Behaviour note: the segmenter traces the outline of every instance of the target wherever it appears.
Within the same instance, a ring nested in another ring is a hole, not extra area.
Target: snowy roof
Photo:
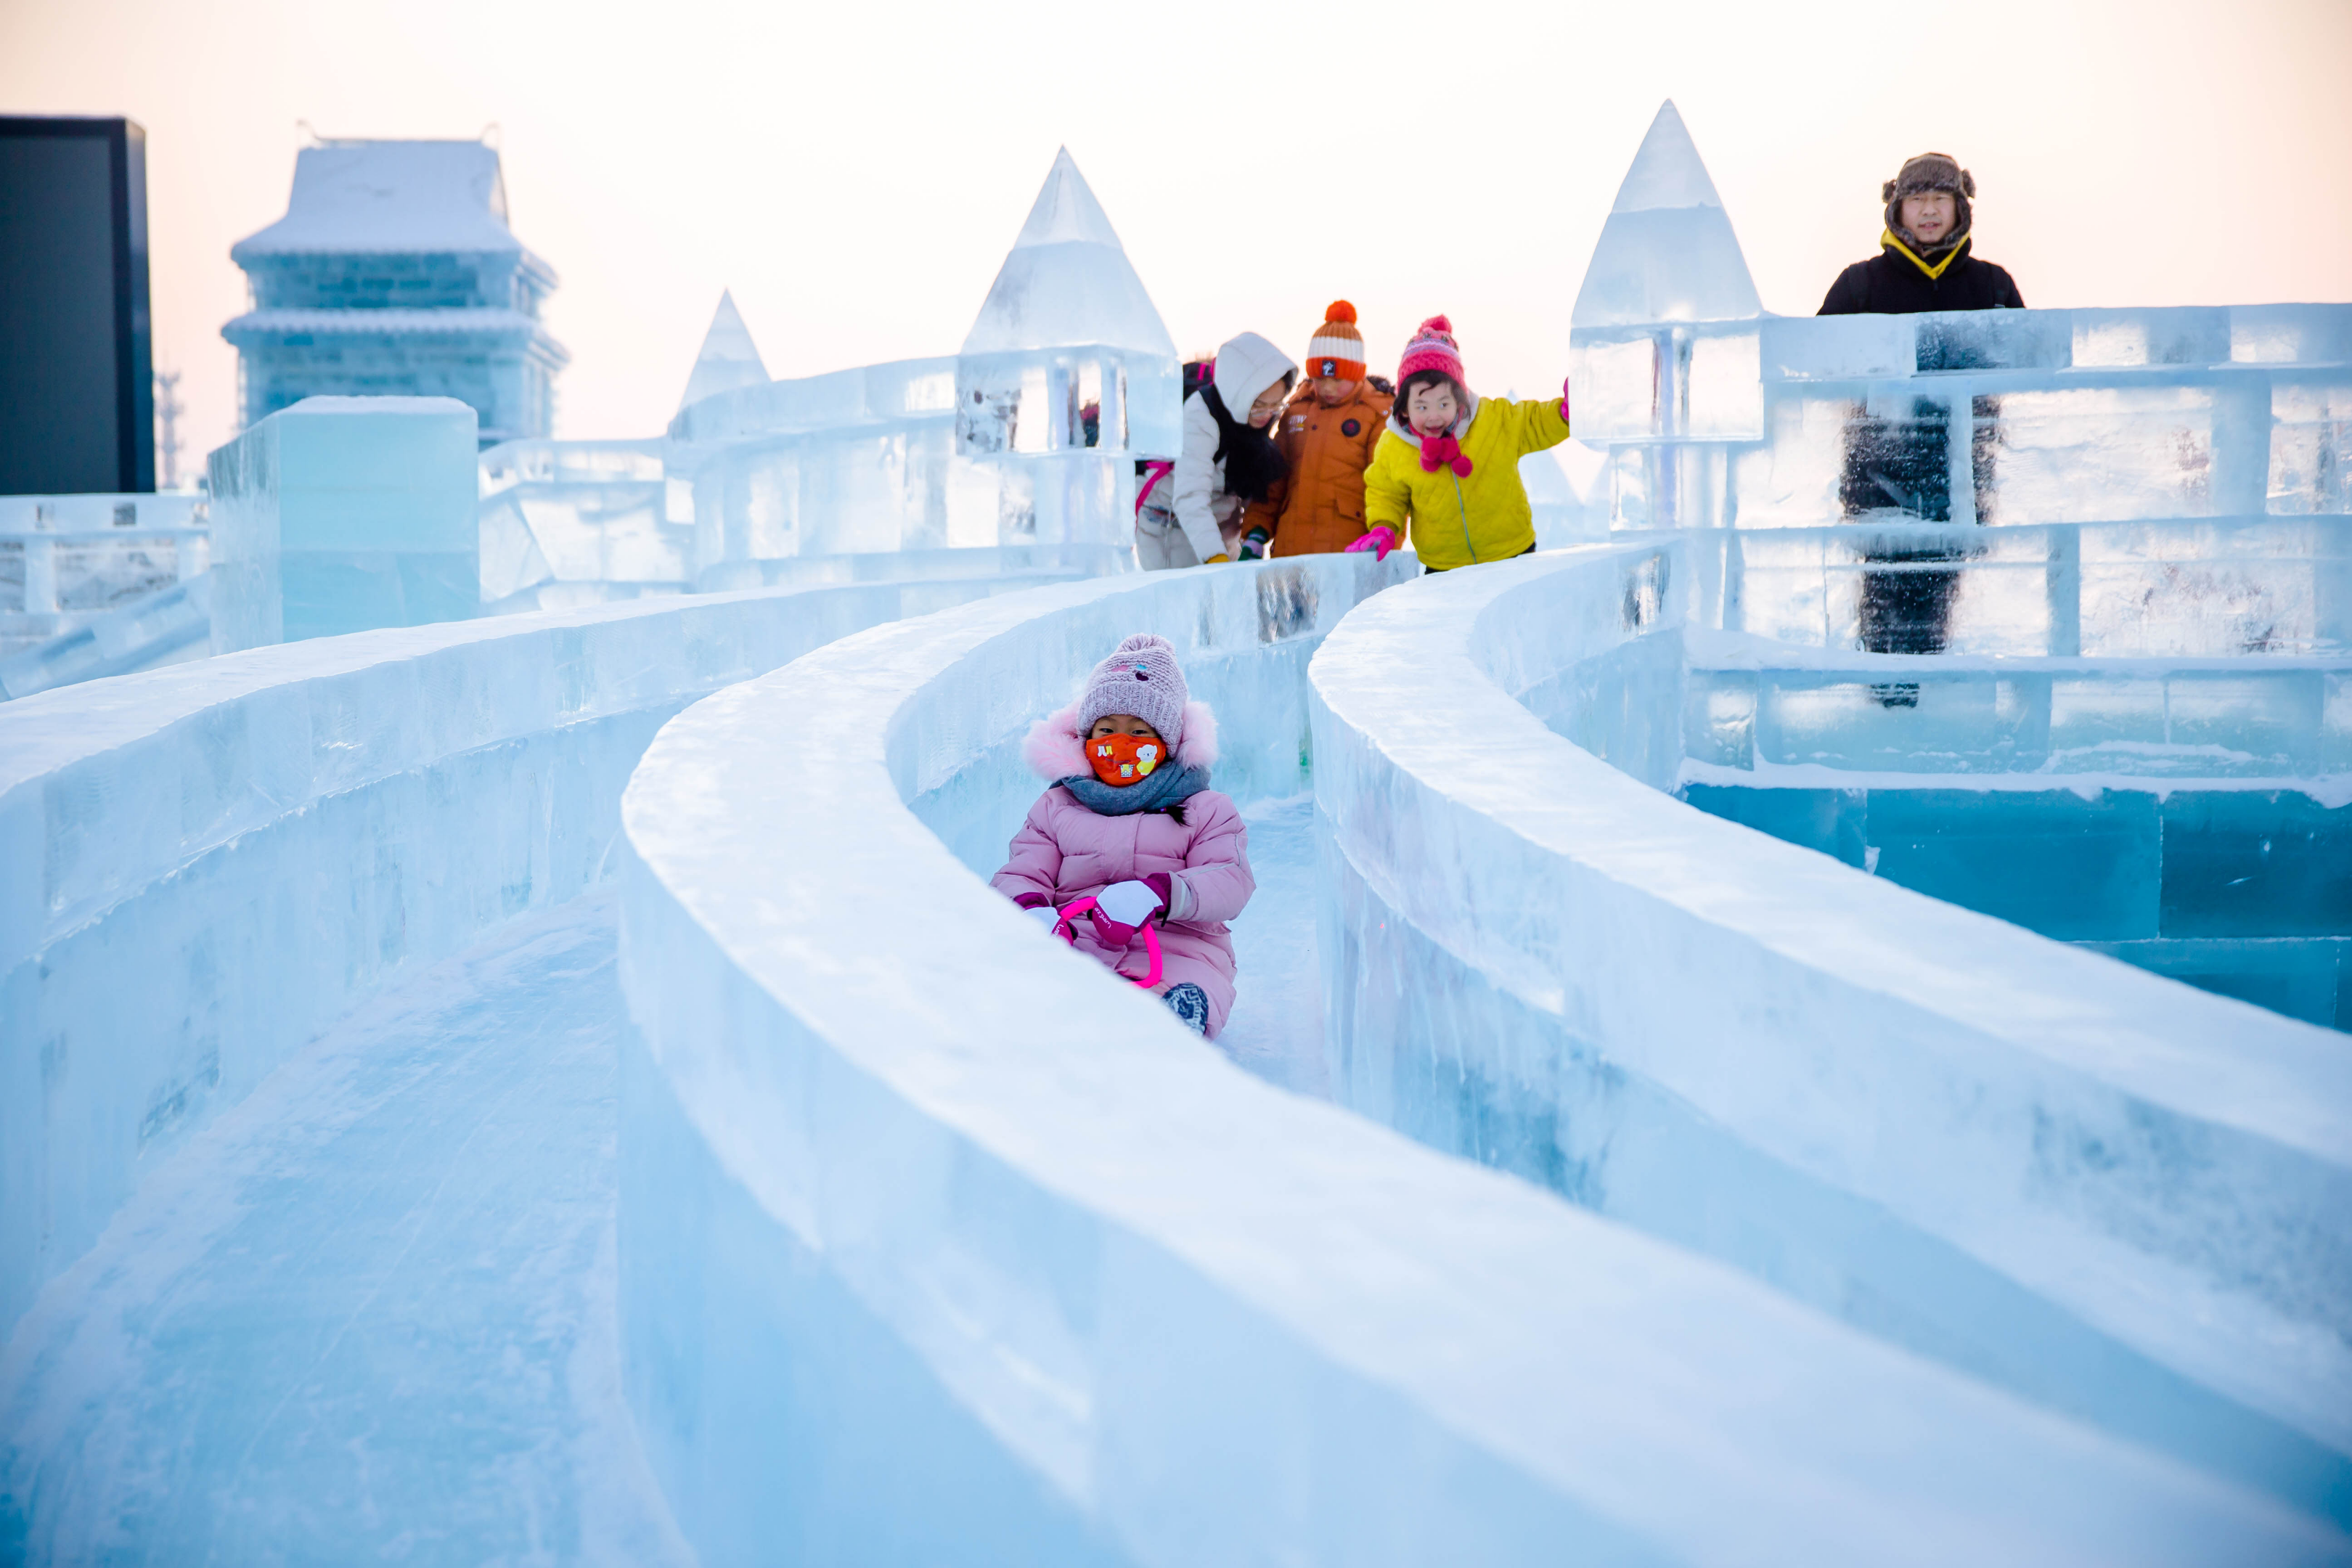
[[[1728,219],[1689,132],[1671,100],[1664,102],[1637,152],[1598,241],[1571,313],[1572,329],[1753,318],[1762,312],[1759,295]]]
[[[231,258],[237,262],[269,255],[404,252],[511,253],[524,249],[507,226],[507,206],[498,151],[476,141],[338,141],[299,152],[287,216],[233,246]]]
[[[772,379],[729,291],[723,290],[678,406],[680,411],[701,398],[744,386],[764,384]]]
[[[961,350],[966,355],[1045,348],[1095,345],[1127,348],[1175,359],[1174,344],[1102,208],[1065,147],[1060,152]]]

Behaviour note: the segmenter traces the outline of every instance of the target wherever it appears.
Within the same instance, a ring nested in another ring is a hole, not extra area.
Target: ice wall
[[[42,694],[0,707],[0,1334],[45,1279],[88,1248],[142,1173],[369,992],[466,945],[485,925],[566,900],[607,873],[622,782],[658,725],[689,700],[866,626],[1035,582],[1036,577],[750,594],[398,630],[262,649]]]
[[[436,397],[311,397],[263,419],[210,456],[213,650],[219,653],[368,629],[463,619],[478,614],[480,603],[474,409],[454,399]]]
[[[2252,1495],[2055,1418],[1800,1308],[1730,1270],[1247,1076],[1095,965],[1050,943],[973,875],[1034,795],[1014,756],[1020,737],[1119,636],[1146,627],[1169,635],[1225,713],[1220,780],[1245,793],[1298,779],[1299,663],[1346,609],[1402,566],[1335,556],[1067,585],[855,638],[699,704],[664,729],[625,796],[623,979],[644,1043],[625,1064],[622,1251],[628,1376],[641,1435],[681,1526],[709,1565],[795,1555],[876,1563],[2058,1562],[2343,1557],[2343,1538]]]
[[[1330,638],[1311,668],[1318,828],[1325,846],[1326,1035],[1342,1101],[1435,1144],[1521,1173],[1615,1218],[1741,1268],[1799,1300],[2044,1405],[2341,1521],[2352,1512],[2352,1063],[2338,1036],[2184,988],[1936,900],[1689,809],[1668,796],[1682,763],[1681,546],[1658,544],[1584,550],[1414,583],[1362,608]]]

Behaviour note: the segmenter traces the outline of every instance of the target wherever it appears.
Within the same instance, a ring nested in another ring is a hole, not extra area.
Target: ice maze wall
[[[1035,582],[1036,578],[747,593],[511,619],[392,629],[229,655],[137,677],[47,692],[0,707],[0,1331],[16,1322],[43,1282],[86,1251],[143,1172],[369,993],[462,949],[490,923],[563,901],[610,873],[620,790],[659,725],[692,700],[864,626]]]
[[[2099,1428],[2342,1521],[2352,1510],[2352,1063],[2341,1036],[2168,983],[1701,814],[1670,796],[1682,767],[1687,548],[1680,542],[1590,549],[1414,583],[1360,609],[1318,652],[1310,676],[1328,1050],[1340,1100],[1438,1148],[1519,1173],[1615,1220],[1717,1258],[1866,1332]]]
[[[1392,604],[1433,603],[1418,584],[1363,601],[1403,563],[1322,557],[1061,585],[877,629],[703,700],[664,727],[625,795],[622,974],[638,1037],[623,1071],[621,1286],[628,1395],[648,1458],[701,1561],[1131,1563],[1749,1562],[1759,1542],[1805,1563],[2331,1561],[2344,1538],[2278,1500],[2100,1431],[1790,1300],[1785,1289],[1244,1073],[1139,993],[1045,937],[982,880],[1039,785],[1018,769],[1017,742],[1122,635],[1168,635],[1223,721],[1219,783],[1244,798],[1338,778],[1360,791],[1414,734],[1461,734],[1466,709],[1572,751],[1500,692],[1422,690],[1377,743],[1340,729],[1348,698],[1301,679]],[[2326,1226],[2304,1144],[2333,1135],[2325,1106],[2257,1104],[2288,1069],[2273,1061],[2225,1100],[2297,1123],[2274,1150],[2233,1127],[2212,1134],[2263,1221]],[[1633,649],[1599,734],[1639,743],[1673,650],[1616,626],[1627,603],[1659,625],[1665,587],[1654,552],[1591,556],[1610,615],[1600,645]],[[1539,941],[1528,892],[1494,852],[1428,873],[1524,942]],[[1397,805],[1380,836],[1415,847],[1484,823],[1468,784]],[[1881,1083],[1908,1114],[1905,1067],[1864,1044],[1828,1089],[1842,1109]],[[1834,983],[1749,964],[1780,1014],[1840,1004]],[[1532,1058],[1534,1034],[1458,986],[1453,999]],[[1849,1157],[1783,1093],[1772,1117],[1797,1142]],[[2007,1194],[1936,1194],[1996,1230],[2014,1217]],[[2060,1133],[2115,1096],[2048,1094]],[[2296,1258],[2263,1257],[2283,1287],[2327,1289]],[[1373,925],[1343,910],[1325,938],[1364,948]],[[1559,670],[1559,638],[1534,637],[1527,668]],[[1643,881],[1696,874],[1654,854]],[[1444,583],[1453,594],[1496,584],[1500,568]],[[1663,954],[1645,950],[1624,967],[1654,981]],[[2334,1453],[2297,1438],[2315,1472]]]

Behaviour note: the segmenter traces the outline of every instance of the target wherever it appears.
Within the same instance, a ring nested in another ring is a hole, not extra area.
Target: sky
[[[228,247],[283,215],[296,152],[310,137],[493,137],[501,150],[513,228],[562,278],[546,319],[573,357],[559,384],[558,436],[580,438],[655,435],[672,415],[722,287],[731,289],[772,376],[955,353],[1054,158],[1068,146],[1185,353],[1255,329],[1299,355],[1332,298],[1357,304],[1374,367],[1390,365],[1422,316],[1450,313],[1475,386],[1535,395],[1566,374],[1569,311],[1613,193],[1662,100],[1675,100],[1713,175],[1769,310],[1810,314],[1841,266],[1875,252],[1881,182],[1918,151],[1951,152],[1976,175],[1979,253],[2011,268],[2032,306],[2352,300],[2351,0],[2236,4],[1697,5],[1057,4],[831,5],[406,0],[392,9],[290,0],[0,0],[0,112],[128,114],[145,127],[157,365],[182,372],[188,449],[198,455],[235,432],[236,356],[217,332],[247,302]]]

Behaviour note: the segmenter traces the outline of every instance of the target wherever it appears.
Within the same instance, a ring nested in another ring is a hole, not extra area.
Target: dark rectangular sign
[[[0,494],[144,492],[155,485],[143,129],[125,118],[0,118]]]

